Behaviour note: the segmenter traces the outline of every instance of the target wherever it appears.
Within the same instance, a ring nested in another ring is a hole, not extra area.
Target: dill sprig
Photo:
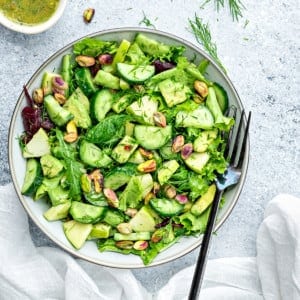
[[[241,1],[242,0],[228,0],[228,4],[231,16],[232,16],[234,22],[235,21],[239,21],[240,20],[238,19],[243,17],[242,10],[246,8],[245,7]],[[217,11],[219,12],[219,11],[222,7],[223,9],[225,4],[224,0],[214,0],[214,3]],[[205,8],[203,7],[208,3],[212,1],[213,0],[206,0],[201,4],[201,8]]]
[[[199,18],[196,13],[195,15],[195,19],[193,20],[189,19],[189,23],[191,27],[193,33],[198,43],[202,45],[207,52],[208,52],[215,62],[219,65],[222,70],[226,73],[226,69],[225,68],[218,57],[217,48],[216,44],[212,41],[209,25],[208,23],[204,24],[201,18]]]
[[[146,17],[144,10],[143,13],[143,18],[139,23],[139,25],[142,25],[143,24],[148,27],[153,27],[155,30],[155,27],[147,16]]]

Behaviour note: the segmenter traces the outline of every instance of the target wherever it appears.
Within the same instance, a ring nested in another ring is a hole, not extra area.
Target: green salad
[[[223,154],[225,146],[221,133],[230,129],[234,120],[223,115],[228,107],[228,98],[225,90],[219,84],[204,76],[208,61],[193,62],[184,55],[185,47],[164,44],[143,33],[138,33],[132,41],[106,41],[95,38],[86,38],[74,44],[72,54],[67,54],[62,57],[60,69],[45,71],[40,85],[30,95],[25,86],[24,91],[29,104],[22,110],[24,132],[20,138],[22,154],[26,161],[26,172],[21,192],[37,201],[46,201],[50,208],[44,212],[44,217],[50,222],[59,220],[66,237],[75,249],[80,249],[88,241],[94,242],[100,252],[107,251],[139,255],[145,265],[150,264],[160,252],[174,244],[183,236],[198,235],[205,231],[210,208],[216,189],[214,182],[216,175],[224,172],[227,164]]]

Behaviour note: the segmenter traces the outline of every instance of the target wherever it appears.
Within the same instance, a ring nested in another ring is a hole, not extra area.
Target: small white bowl
[[[50,28],[59,20],[63,13],[67,3],[67,0],[60,0],[58,6],[56,10],[50,18],[46,21],[42,23],[30,25],[22,24],[14,21],[8,18],[0,11],[0,24],[1,24],[9,29],[26,34],[35,34],[40,33],[49,29]]]

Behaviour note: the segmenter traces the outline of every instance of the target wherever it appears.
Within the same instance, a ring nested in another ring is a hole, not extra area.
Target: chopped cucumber
[[[228,108],[229,104],[228,103],[228,97],[227,93],[223,87],[219,84],[218,83],[214,83],[213,86],[217,99],[218,102],[222,112],[224,114]]]
[[[163,198],[154,198],[150,200],[150,204],[153,209],[162,216],[166,217],[170,217],[175,216],[179,214],[183,211],[184,207],[185,206],[181,204],[177,201],[173,199],[172,200]]]
[[[142,83],[144,82],[153,76],[155,72],[155,67],[152,65],[133,65],[122,63],[118,63],[117,66],[117,70],[119,74],[122,78],[130,83]]]
[[[112,107],[112,106],[114,99],[114,94],[108,89],[103,89],[95,93],[91,100],[91,113],[92,117],[96,120],[99,121],[103,120]]]
[[[71,201],[69,201],[56,206],[53,206],[50,208],[43,214],[46,220],[47,219],[49,221],[55,221],[63,219],[67,217],[71,206]]]
[[[134,135],[138,143],[143,147],[150,150],[158,149],[163,146],[171,139],[172,133],[172,127],[169,125],[165,127],[148,126],[142,125],[136,125],[134,131]]]
[[[43,178],[42,174],[42,170],[40,164],[36,159],[32,158],[31,158],[26,161],[26,171],[25,175],[24,182],[21,189],[21,193],[25,195],[30,195],[36,192],[37,188],[41,185]]]
[[[115,233],[114,236],[114,240],[117,241],[127,240],[131,241],[146,240],[150,240],[151,238],[151,233],[149,232],[140,232],[136,233],[124,234],[119,233]]]

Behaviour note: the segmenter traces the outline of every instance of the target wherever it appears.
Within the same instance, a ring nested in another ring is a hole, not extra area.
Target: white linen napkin
[[[59,299],[74,300],[78,299],[101,300],[146,300],[150,299],[165,300],[180,300],[186,298],[193,274],[193,266],[185,269],[176,274],[163,288],[154,295],[145,290],[129,270],[114,269],[98,266],[72,257],[60,249],[48,247],[35,247],[30,237],[27,216],[15,193],[13,186],[9,184],[0,188],[0,299],[6,300],[25,299],[49,300]],[[290,195],[279,195],[268,204],[265,214],[265,218],[260,227],[257,237],[257,258],[225,258],[208,261],[200,299],[273,299],[300,299],[300,200]]]

